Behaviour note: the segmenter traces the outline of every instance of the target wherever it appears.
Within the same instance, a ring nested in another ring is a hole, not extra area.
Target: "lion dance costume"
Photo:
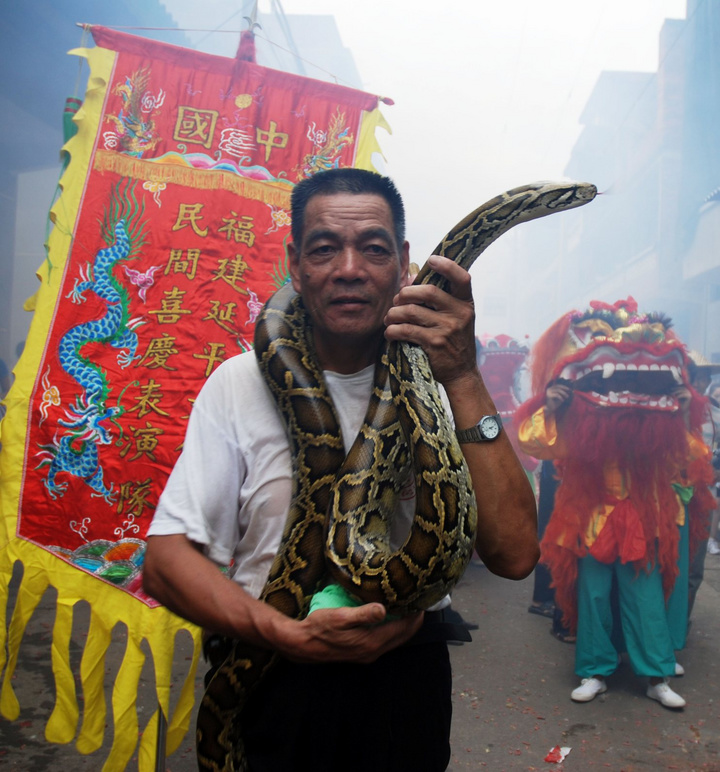
[[[675,650],[683,648],[687,631],[687,570],[689,555],[706,532],[713,500],[708,487],[713,479],[708,452],[699,432],[706,412],[706,400],[688,386],[686,349],[671,329],[670,320],[661,314],[640,314],[632,297],[611,305],[593,300],[588,310],[568,313],[548,328],[533,349],[531,363],[533,396],[518,409],[516,416],[520,446],[533,457],[554,461],[560,481],[550,522],[541,543],[542,561],[549,567],[564,624],[577,633],[576,672],[580,677],[609,676],[617,667],[617,646],[611,640],[610,590],[614,572],[619,588],[620,618],[629,659],[636,675],[661,678],[675,674]],[[564,384],[572,395],[557,412],[546,412],[546,389],[553,384]],[[681,409],[677,389],[685,387],[690,395],[689,408]]]

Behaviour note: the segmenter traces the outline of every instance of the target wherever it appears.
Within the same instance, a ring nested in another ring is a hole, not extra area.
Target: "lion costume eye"
[[[593,340],[613,337],[615,333],[614,329],[606,322],[600,319],[588,319],[576,324],[572,327],[570,333],[574,340],[576,347],[580,349],[587,345]]]

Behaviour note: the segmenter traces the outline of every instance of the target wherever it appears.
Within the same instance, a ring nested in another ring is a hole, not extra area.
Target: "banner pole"
[[[162,707],[158,706],[158,724],[156,746],[156,753],[155,772],[165,772],[166,737],[167,735],[167,722]]]

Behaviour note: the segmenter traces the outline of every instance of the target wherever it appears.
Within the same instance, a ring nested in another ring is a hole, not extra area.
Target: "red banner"
[[[376,96],[263,68],[252,63],[208,56],[94,27],[97,45],[117,52],[106,89],[69,254],[31,400],[17,534],[141,598],[140,579],[145,533],[161,490],[181,448],[192,401],[205,380],[222,361],[252,346],[254,321],[264,301],[288,279],[284,244],[290,235],[289,196],[295,182],[325,168],[356,165],[362,118],[377,106]]]

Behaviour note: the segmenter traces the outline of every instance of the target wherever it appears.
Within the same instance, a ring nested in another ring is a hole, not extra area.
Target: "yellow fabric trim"
[[[75,683],[71,668],[69,655],[74,601],[66,597],[58,597],[52,644],[52,665],[56,686],[56,702],[52,713],[48,721],[45,732],[46,739],[50,742],[65,744],[72,740],[76,731],[79,714],[79,709],[75,689]]]
[[[194,638],[194,644],[197,654],[192,658],[188,673],[183,684],[178,701],[167,729],[166,744],[168,752],[172,753],[180,747],[190,726],[192,710],[194,705],[194,694],[196,673],[199,662],[199,655],[201,648],[198,628],[190,629],[185,626],[183,636],[192,633]],[[169,693],[167,688],[160,702],[167,717],[169,709],[168,701]],[[155,756],[153,747],[152,760]],[[165,683],[170,683],[168,679]],[[144,772],[143,767],[140,772]]]
[[[18,591],[14,612],[8,629],[7,642],[7,662],[0,694],[0,712],[5,717],[13,721],[19,716],[20,706],[12,686],[12,679],[17,662],[20,643],[28,622],[48,586],[48,577],[34,565],[26,566],[22,584]],[[3,549],[0,559],[4,564],[9,556],[9,549]],[[7,602],[7,583],[4,597],[0,598],[0,604],[4,607]],[[12,571],[11,563],[6,571],[2,571],[9,577]],[[4,565],[0,565],[0,569],[6,569]],[[5,628],[1,631],[4,637]]]
[[[518,426],[518,440],[523,451],[537,459],[544,460],[555,459],[561,457],[561,444],[558,440],[557,426],[554,414],[546,415],[545,408],[541,407]]]
[[[141,672],[145,661],[145,656],[137,641],[134,637],[128,636],[126,652],[116,678],[112,696],[112,702],[115,725],[115,732],[111,751],[103,770],[124,769],[129,762],[137,743],[139,727],[137,712],[135,708],[136,695]]]
[[[615,507],[612,505],[604,505],[597,508],[594,512],[590,521],[584,538],[584,542],[587,548],[591,548],[605,525],[609,516],[613,512]]]
[[[377,106],[375,109],[369,112],[364,112],[362,119],[358,142],[358,148],[355,161],[355,167],[370,170],[377,170],[372,160],[372,155],[377,152],[384,158],[378,141],[376,135],[377,128],[382,128],[392,135],[392,129]]]
[[[615,509],[615,505],[603,505],[594,510],[584,537],[584,542],[587,548],[590,549],[606,524],[609,517]],[[685,524],[685,507],[679,497],[677,497],[678,509],[675,519],[677,525],[681,527]],[[627,498],[627,492],[625,495],[617,497],[622,499]]]
[[[57,296],[70,252],[77,215],[91,161],[93,141],[98,130],[103,103],[115,60],[115,53],[98,47],[69,52],[88,60],[90,76],[84,103],[75,118],[79,132],[62,148],[72,159],[60,182],[62,193],[50,212],[53,228],[48,241],[49,257],[38,269],[40,287],[29,303],[35,309],[24,352],[14,370],[15,380],[6,399],[7,413],[0,426],[2,446],[0,457],[0,688],[0,713],[8,720],[16,720],[22,711],[12,684],[24,631],[48,586],[57,589],[57,614],[53,632],[51,658],[56,688],[55,705],[45,731],[50,742],[69,743],[77,731],[79,708],[70,662],[69,647],[75,604],[82,599],[91,606],[91,618],[80,668],[84,710],[76,747],[81,754],[92,753],[102,745],[107,714],[104,691],[105,659],[114,626],[121,621],[127,625],[127,648],[113,690],[114,743],[102,769],[115,771],[124,769],[138,745],[137,687],[145,657],[140,645],[146,640],[155,665],[155,685],[159,703],[168,717],[166,754],[176,751],[187,732],[194,699],[194,680],[201,649],[200,630],[163,608],[152,609],[131,595],[72,566],[46,550],[16,536],[30,397],[52,322]],[[168,716],[170,682],[176,635],[182,630],[192,637],[192,660],[173,713]],[[157,721],[155,716],[146,730],[141,749],[142,772],[153,770]],[[6,619],[10,579],[15,562],[21,561],[24,567],[11,620]]]
[[[685,518],[686,508],[678,496],[678,512],[676,516],[676,522],[679,527],[682,527],[685,523]]]
[[[91,608],[91,614],[87,640],[81,663],[80,673],[83,692],[86,701],[95,706],[94,711],[84,711],[83,721],[77,741],[77,749],[84,754],[89,754],[101,747],[104,733],[107,710],[103,688],[104,680],[106,654],[111,642],[111,629],[104,617]]]
[[[710,458],[712,451],[705,443],[701,437],[698,437],[688,432],[687,435],[689,452],[688,463],[700,458]]]
[[[292,187],[288,185],[273,186],[271,182],[259,182],[224,171],[196,169],[180,163],[144,160],[100,149],[96,152],[93,168],[100,172],[111,171],[123,176],[146,181],[155,181],[176,184],[209,190],[227,190],[246,198],[289,209]]]
[[[31,296],[24,301],[23,306],[23,310],[27,312],[35,312],[37,305],[37,297],[38,293],[36,292]]]

